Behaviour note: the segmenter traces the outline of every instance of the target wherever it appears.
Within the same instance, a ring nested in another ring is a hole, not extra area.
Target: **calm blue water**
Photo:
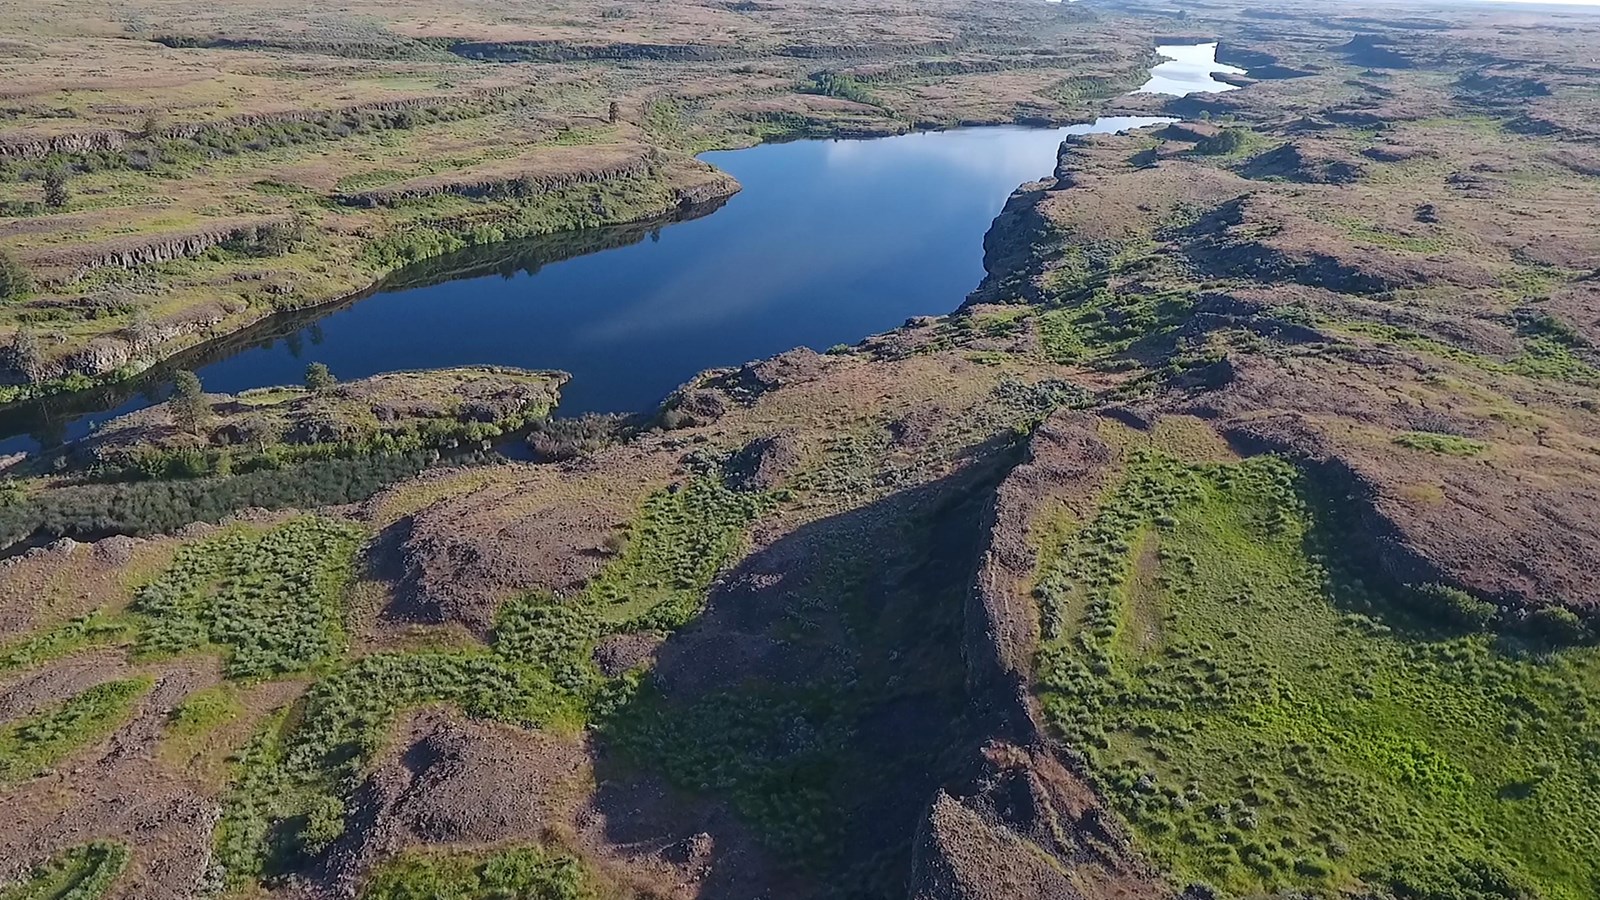
[[[324,362],[342,380],[393,370],[483,363],[566,370],[573,375],[561,403],[561,414],[645,411],[704,368],[739,364],[804,345],[821,350],[897,326],[910,316],[948,313],[982,280],[982,237],[1014,188],[1052,172],[1058,145],[1067,134],[1114,131],[1167,120],[1143,118],[1111,118],[1058,130],[999,127],[915,134],[870,140],[800,141],[704,155],[704,159],[736,176],[745,188],[713,214],[652,229],[636,228],[494,247],[426,263],[395,278],[395,286],[354,302],[304,315],[299,323],[273,323],[254,335],[188,360],[210,392],[299,382],[309,361]],[[0,422],[0,434],[34,433],[0,442],[0,452],[22,449],[85,433],[93,424],[145,405],[165,388],[156,378],[148,394],[113,396],[48,413],[48,421]]]
[[[804,141],[707,154],[702,158],[737,177],[745,189],[714,214],[661,228],[653,239],[545,265],[535,273],[492,274],[382,293],[325,316],[296,344],[281,340],[202,367],[198,373],[210,391],[299,381],[308,361],[324,362],[341,379],[396,369],[487,363],[566,370],[574,375],[561,400],[562,414],[642,411],[705,368],[744,363],[803,345],[820,350],[896,326],[910,316],[950,312],[982,278],[982,238],[1012,189],[1051,172],[1059,143],[1066,134],[1131,127],[1137,121],[1109,118],[1090,126],[1056,130],[994,128],[910,135],[867,141]]]

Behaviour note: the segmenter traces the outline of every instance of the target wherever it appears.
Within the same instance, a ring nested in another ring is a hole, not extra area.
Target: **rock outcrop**
[[[987,549],[967,603],[965,657],[969,693],[976,708],[986,710],[991,735],[965,780],[936,794],[919,828],[914,850],[911,896],[914,900],[1089,900],[1120,897],[1164,898],[1174,893],[1140,857],[1083,774],[1078,758],[1051,738],[1030,695],[1038,640],[1038,611],[1028,592],[1036,557],[1032,524],[1050,507],[1063,506],[1087,517],[1112,468],[1113,452],[1096,434],[1094,415],[1064,411],[1042,425],[1031,440],[1027,460],[1012,470],[997,489],[989,511]]]

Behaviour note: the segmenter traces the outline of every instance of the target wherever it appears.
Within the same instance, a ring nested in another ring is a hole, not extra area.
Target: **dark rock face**
[[[1173,891],[1140,860],[1064,749],[1050,741],[1029,694],[1037,635],[1037,611],[1024,587],[1036,561],[1027,530],[1040,508],[1056,502],[1089,512],[1110,470],[1113,452],[1096,434],[1094,416],[1063,411],[1041,426],[1030,443],[1028,458],[1002,481],[989,508],[985,557],[967,601],[965,638],[968,690],[974,704],[989,712],[990,738],[961,781],[937,792],[919,826],[913,852],[910,896],[916,900],[1096,900],[1115,897],[1165,898]]]
[[[1348,184],[1360,178],[1364,169],[1360,162],[1346,156],[1339,150],[1309,141],[1300,140],[1286,143],[1272,151],[1259,155],[1241,170],[1241,174],[1254,178],[1274,177],[1296,182],[1322,184]]]
[[[1078,900],[1082,897],[1063,872],[1053,866],[1021,837],[990,812],[987,816],[941,791],[921,824],[916,847],[910,896],[914,900]]]
[[[365,207],[393,206],[435,195],[448,194],[472,198],[534,197],[582,184],[592,184],[647,176],[653,163],[646,155],[606,165],[561,173],[517,172],[474,175],[454,174],[447,177],[429,177],[371,190],[337,195],[336,200],[345,205]]]
[[[126,132],[110,130],[97,130],[54,135],[39,135],[26,132],[13,132],[0,134],[0,159],[22,159],[39,158],[55,153],[69,154],[120,150],[130,137]]]
[[[730,463],[731,482],[738,490],[769,491],[781,486],[783,480],[797,468],[802,459],[801,447],[793,435],[780,434],[756,439],[738,452]]]
[[[143,235],[121,241],[103,242],[84,249],[68,248],[39,251],[26,258],[34,266],[54,268],[84,268],[107,267],[133,268],[197,256],[214,247],[258,233],[264,229],[274,229],[288,225],[287,217],[260,217],[247,220],[224,220],[202,229],[159,235]]]
[[[663,639],[656,635],[643,633],[630,633],[609,636],[598,643],[593,654],[595,662],[607,677],[614,677],[653,660],[656,651]]]

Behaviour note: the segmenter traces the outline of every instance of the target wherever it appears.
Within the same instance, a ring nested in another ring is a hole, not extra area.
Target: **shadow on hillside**
[[[986,544],[985,509],[1011,452],[1002,449],[984,455],[955,474],[797,529],[754,553],[718,582],[701,617],[659,647],[656,669],[640,695],[602,729],[597,745],[595,806],[606,818],[608,844],[650,847],[683,868],[707,872],[699,897],[731,900],[765,896],[905,896],[913,835],[934,791],[971,759],[983,733],[965,690],[964,607]]]

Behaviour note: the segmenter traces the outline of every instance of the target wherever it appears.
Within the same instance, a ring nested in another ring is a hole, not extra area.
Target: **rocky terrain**
[[[418,461],[384,448],[257,472],[107,485],[35,479],[9,487],[4,530],[33,537],[0,564],[0,855],[0,896],[70,896],[54,886],[88,885],[93,896],[488,897],[1328,898],[1582,900],[1599,884],[1600,600],[1585,570],[1600,553],[1600,291],[1600,149],[1586,123],[1599,77],[1600,17],[1583,11],[1415,8],[1104,6],[1085,0],[1058,14],[1096,33],[1213,38],[1250,73],[1228,94],[1107,99],[1110,112],[1165,112],[1180,123],[1064,143],[1054,175],[1015,192],[985,241],[988,276],[961,309],[821,354],[803,349],[698,377],[644,417],[540,424],[530,439],[539,463],[494,456]],[[995,60],[1017,23],[952,36],[939,9],[894,16],[892,37],[852,18],[832,43],[764,23],[784,6],[683,7],[678,20],[598,42],[578,25],[522,21],[485,40],[471,8],[366,40],[255,32],[196,13],[161,28],[165,44],[209,53],[452,54],[519,65],[741,66],[748,86],[779,60],[845,57],[904,112],[1002,100],[1056,61],[1007,68]],[[407,373],[264,399],[286,430],[337,409],[482,421],[472,409],[535,408],[553,397],[553,375]],[[103,455],[176,437],[159,407],[90,438],[77,451]],[[212,402],[216,445],[250,395]],[[701,111],[746,101],[708,90]],[[1099,65],[1070,76],[1115,85]]]

